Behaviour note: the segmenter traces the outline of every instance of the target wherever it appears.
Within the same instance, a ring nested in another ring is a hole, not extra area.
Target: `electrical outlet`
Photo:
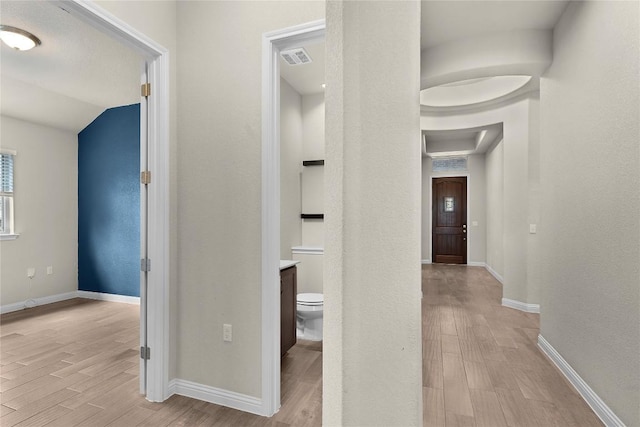
[[[535,224],[530,224],[529,227],[529,233],[532,234],[536,234],[537,232],[537,225]]]
[[[36,269],[34,268],[28,268],[27,271],[27,277],[31,279],[35,276],[36,272]]]
[[[230,324],[223,324],[223,340],[226,342],[231,342],[232,340],[232,325]]]
[[[52,275],[53,273],[53,266],[47,266],[47,275]]]

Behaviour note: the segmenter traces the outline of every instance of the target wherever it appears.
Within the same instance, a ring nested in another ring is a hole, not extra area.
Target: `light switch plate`
[[[472,221],[472,226],[478,226],[478,221]]]
[[[532,234],[536,234],[537,232],[537,224],[530,224],[529,233]]]
[[[232,340],[232,325],[230,324],[223,324],[223,341],[227,342],[231,342]]]

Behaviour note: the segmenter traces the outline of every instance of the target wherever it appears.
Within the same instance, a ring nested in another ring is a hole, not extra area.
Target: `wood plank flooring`
[[[321,426],[322,372],[322,344],[300,340],[282,361],[282,409],[270,419],[175,395],[162,404],[148,402],[138,394],[138,306],[76,299],[0,316],[0,425],[4,427],[19,426],[154,426],[276,426]],[[539,316],[501,307],[502,286],[481,267],[426,265],[423,269],[423,392],[424,426],[526,426],[601,426],[600,421],[536,346],[539,324]]]
[[[579,427],[602,426],[601,422],[555,367],[538,349],[536,344],[539,331],[539,315],[521,312],[501,306],[502,286],[484,268],[435,264],[422,266],[423,388],[424,426],[466,426],[487,427],[572,426]]]
[[[57,426],[61,427],[80,426],[94,427],[107,426],[127,427],[134,426],[265,426],[276,427],[321,425],[322,371],[322,343],[300,340],[282,360],[282,406],[280,411],[270,419],[176,395],[161,404],[148,402],[138,394],[138,349],[139,307],[131,305],[80,299],[74,299],[0,316],[0,426]]]

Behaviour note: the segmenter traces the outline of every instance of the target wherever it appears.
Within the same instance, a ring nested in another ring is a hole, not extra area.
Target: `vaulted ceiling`
[[[52,3],[43,1],[1,1],[0,6],[1,24],[20,28],[35,34],[43,43],[36,48],[26,52],[16,51],[2,44],[0,52],[1,65],[0,112],[5,115],[76,132],[80,131],[107,108],[140,102],[140,83],[142,60],[138,55],[111,38],[87,25]]]

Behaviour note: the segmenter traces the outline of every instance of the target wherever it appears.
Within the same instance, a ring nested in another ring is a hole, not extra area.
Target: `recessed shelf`
[[[304,214],[304,213],[300,215],[302,219],[324,219],[324,214]]]
[[[323,166],[324,164],[324,160],[307,160],[303,161],[303,166]]]

